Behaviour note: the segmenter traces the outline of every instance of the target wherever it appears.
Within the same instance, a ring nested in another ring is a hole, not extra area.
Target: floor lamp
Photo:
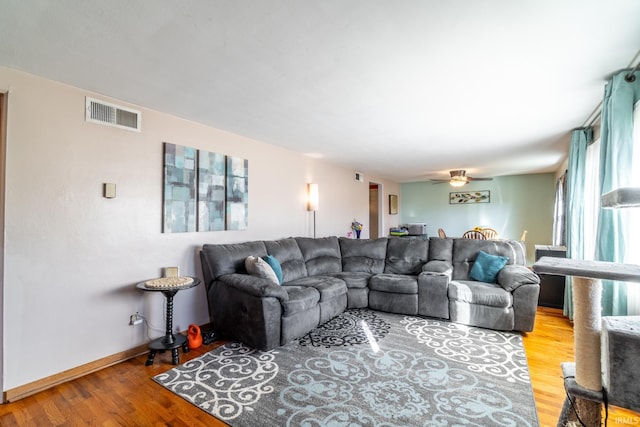
[[[319,195],[318,184],[312,183],[307,183],[308,196],[308,200],[307,211],[313,211],[313,237],[316,238],[316,212],[318,209],[319,199]]]

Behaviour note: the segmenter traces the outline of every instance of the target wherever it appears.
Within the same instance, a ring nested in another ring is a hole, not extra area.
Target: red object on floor
[[[188,347],[191,349],[196,349],[202,345],[202,337],[201,332],[199,326],[194,324],[190,324],[188,328]]]

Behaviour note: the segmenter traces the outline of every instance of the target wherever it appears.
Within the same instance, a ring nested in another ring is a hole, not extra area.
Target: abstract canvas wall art
[[[163,232],[167,233],[180,232],[191,232],[196,231],[196,171],[197,151],[193,148],[168,143],[164,143],[164,163]]]
[[[161,231],[168,233],[203,231],[244,230],[248,228],[248,160],[244,159],[173,144],[164,142],[163,226]]]
[[[225,155],[201,150],[198,151],[198,227],[198,231],[220,231],[225,229],[225,205],[226,173],[225,175],[226,162]]]
[[[247,228],[248,224],[248,160],[235,157],[227,156],[227,164],[226,171],[227,175],[226,200],[226,216],[227,230],[243,230]]]

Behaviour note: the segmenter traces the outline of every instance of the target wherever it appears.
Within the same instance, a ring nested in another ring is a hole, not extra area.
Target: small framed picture
[[[398,196],[396,195],[389,195],[389,214],[393,215],[398,214]]]

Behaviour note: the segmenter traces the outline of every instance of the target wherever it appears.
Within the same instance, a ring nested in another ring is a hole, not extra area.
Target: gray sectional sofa
[[[539,277],[527,268],[524,245],[517,241],[431,238],[427,240],[397,237],[373,239],[352,239],[332,237],[318,238],[297,237],[270,241],[257,241],[233,244],[205,244],[200,252],[211,320],[217,333],[224,337],[241,341],[252,347],[265,350],[282,345],[305,334],[336,316],[347,308],[368,308],[394,313],[435,317],[469,325],[499,330],[532,331],[534,323],[539,292]],[[274,257],[281,269],[281,284],[246,271],[245,260],[249,257]],[[498,271],[494,281],[476,281],[481,261],[474,270],[473,265],[481,256],[483,266],[486,258],[500,259],[507,264]]]

